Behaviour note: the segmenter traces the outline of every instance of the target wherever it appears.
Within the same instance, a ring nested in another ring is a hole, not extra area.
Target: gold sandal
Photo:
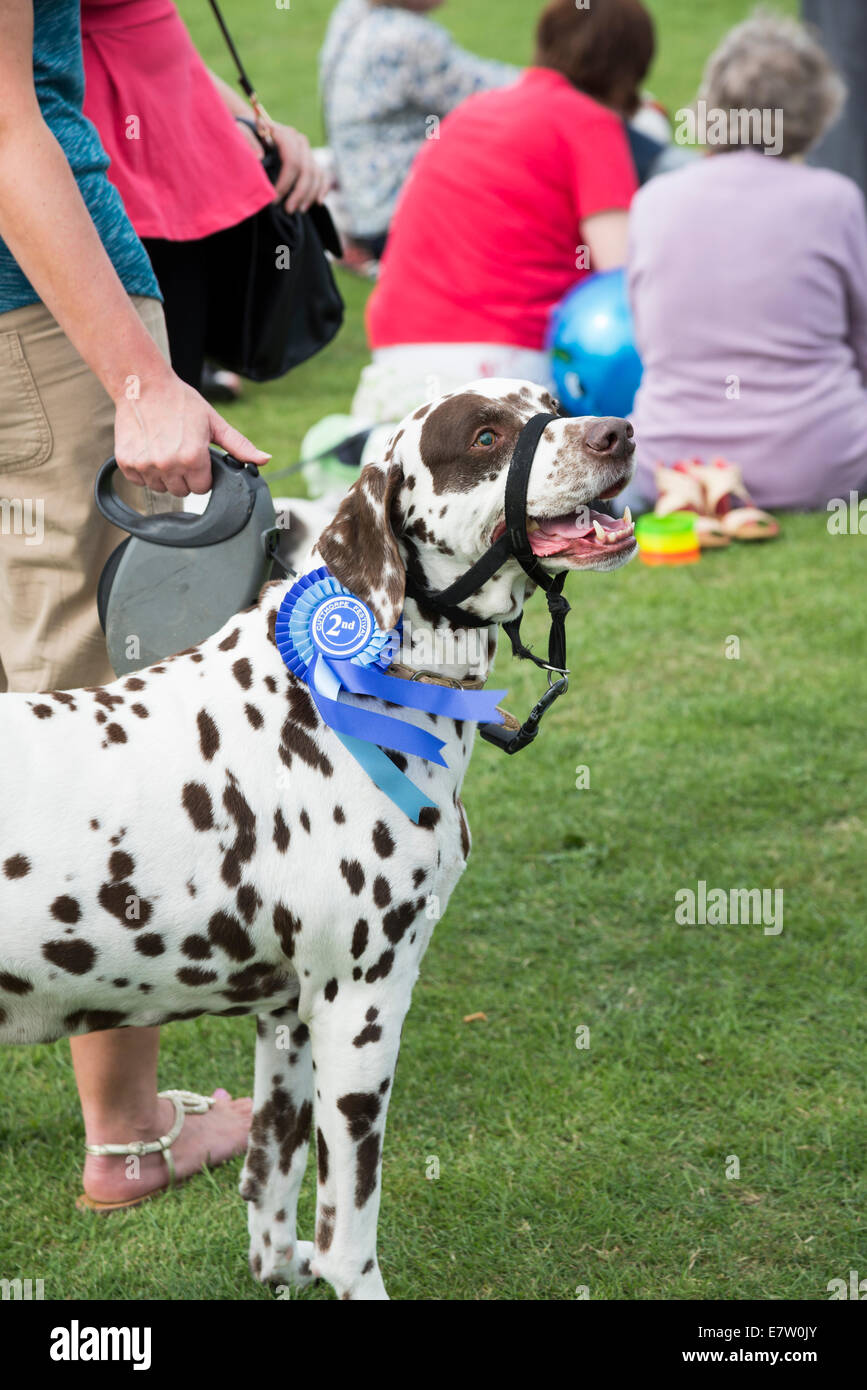
[[[730,544],[730,538],[716,516],[708,516],[705,511],[705,494],[700,481],[693,472],[693,466],[679,461],[670,468],[660,464],[655,469],[655,480],[658,496],[654,511],[657,516],[665,516],[677,511],[695,512],[695,530],[701,549],[724,548]]]
[[[741,541],[758,541],[776,538],[780,531],[779,524],[770,514],[756,507],[744,483],[740,467],[722,458],[716,458],[706,465],[696,461],[691,467],[691,473],[703,490],[708,514],[714,516],[725,534],[730,538]],[[746,505],[735,505],[742,500]]]
[[[175,1119],[167,1133],[154,1141],[135,1141],[128,1144],[85,1144],[85,1153],[94,1156],[134,1156],[139,1157],[159,1152],[163,1154],[169,1174],[169,1189],[177,1185],[177,1176],[171,1148],[181,1133],[187,1114],[203,1114],[208,1112],[214,1104],[214,1097],[208,1097],[182,1090],[169,1090],[158,1093],[158,1098],[167,1098],[172,1101],[175,1111]],[[160,1187],[142,1196],[115,1202],[101,1202],[83,1193],[78,1197],[75,1204],[77,1209],[106,1213],[133,1208],[164,1192],[165,1188]]]

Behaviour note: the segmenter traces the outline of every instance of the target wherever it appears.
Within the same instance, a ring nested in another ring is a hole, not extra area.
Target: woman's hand
[[[307,137],[290,126],[275,123],[272,127],[273,136],[282,160],[280,173],[275,186],[277,199],[282,198],[287,212],[306,211],[315,203],[321,203],[330,189],[330,180],[315,160]]]
[[[314,159],[308,139],[293,127],[270,121],[271,132],[280,154],[282,163],[281,171],[276,184],[276,198],[285,200],[286,212],[307,211],[313,203],[322,202],[331,186],[331,179],[324,174]],[[254,113],[247,102],[227,83],[210,69],[209,74],[227,108],[236,119],[247,122],[254,118]],[[263,152],[256,137],[249,128],[242,126],[243,134],[261,160]]]
[[[211,485],[211,466],[208,446],[212,441],[241,461],[262,465],[271,458],[227,422],[192,388],[182,381],[167,367],[154,378],[143,380],[135,376],[127,377],[122,393],[116,398],[115,439],[115,456],[122,474],[134,484],[145,485],[155,492],[168,492],[179,497],[208,491]]]

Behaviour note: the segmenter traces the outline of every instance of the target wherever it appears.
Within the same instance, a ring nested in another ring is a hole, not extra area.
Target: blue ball
[[[561,405],[574,415],[625,416],[630,413],[642,374],[642,364],[634,343],[634,327],[627,293],[626,272],[622,268],[593,274],[568,293],[552,312],[546,342],[551,354],[552,373]]]

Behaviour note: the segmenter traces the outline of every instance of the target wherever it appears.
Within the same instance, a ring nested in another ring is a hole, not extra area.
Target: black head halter
[[[520,640],[521,616],[502,624],[516,657],[529,659],[548,672],[548,689],[519,729],[511,731],[500,724],[481,724],[479,730],[483,738],[511,754],[528,745],[536,737],[542,716],[568,687],[568,671],[566,667],[565,618],[571,608],[562,593],[567,571],[554,576],[547,573],[532,550],[527,533],[527,496],[532,464],[544,430],[559,416],[539,413],[526,423],[519,434],[509,466],[505,492],[505,530],[480,559],[448,588],[438,591],[426,589],[407,575],[406,594],[417,601],[464,627],[487,627],[492,622],[468,612],[458,605],[479,590],[511,557],[517,561],[532,581],[545,591],[551,620],[547,662],[536,656]]]

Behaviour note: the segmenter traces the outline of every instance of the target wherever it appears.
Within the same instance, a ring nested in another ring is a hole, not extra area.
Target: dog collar
[[[476,691],[484,689],[486,678],[479,676],[459,679],[445,676],[433,671],[420,670],[400,663],[392,663],[388,669],[388,674],[394,676],[414,681],[457,689]]]
[[[398,663],[392,663],[387,674],[423,683],[473,691],[482,690],[486,683],[486,678],[481,676],[464,678],[460,679],[444,676],[436,672],[420,670]],[[501,724],[491,727],[501,727],[508,733],[517,732],[521,727],[518,720],[510,713],[498,705],[497,712],[501,717]]]

